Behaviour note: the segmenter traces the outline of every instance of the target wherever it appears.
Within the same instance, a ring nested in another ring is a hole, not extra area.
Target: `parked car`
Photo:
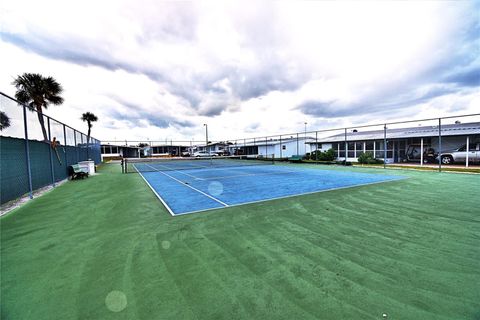
[[[211,154],[205,151],[198,151],[193,153],[193,157],[198,157],[196,158],[203,157],[209,157],[216,156],[216,154]]]
[[[231,155],[229,151],[225,150],[220,151],[214,153],[218,156],[229,156]]]
[[[446,165],[451,164],[457,162],[466,162],[467,155],[466,144],[458,148],[448,151],[443,151],[441,154],[441,163]],[[470,143],[468,153],[469,162],[480,162],[480,143]],[[438,162],[438,155],[436,159]]]

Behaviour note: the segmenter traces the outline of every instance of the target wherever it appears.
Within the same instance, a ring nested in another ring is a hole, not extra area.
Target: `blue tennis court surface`
[[[139,172],[172,215],[177,215],[267,200],[328,190],[403,179],[403,177],[378,174],[363,173],[303,168],[280,165],[257,165],[251,166],[188,169],[182,170],[173,170],[146,172]]]

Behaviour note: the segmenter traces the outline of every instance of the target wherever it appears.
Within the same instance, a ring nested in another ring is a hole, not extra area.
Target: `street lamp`
[[[206,124],[204,124],[205,128],[206,144],[205,149],[207,152],[208,138],[208,125]]]
[[[306,154],[307,138],[307,122],[304,122],[305,128],[304,134],[304,138],[305,154]]]

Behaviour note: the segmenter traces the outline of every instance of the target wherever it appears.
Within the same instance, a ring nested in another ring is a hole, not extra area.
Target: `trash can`
[[[95,173],[95,165],[94,161],[82,161],[78,163],[80,167],[85,170],[85,168],[88,172],[90,176],[91,175]]]

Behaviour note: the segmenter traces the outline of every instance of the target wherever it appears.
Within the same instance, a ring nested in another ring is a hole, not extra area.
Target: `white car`
[[[480,162],[480,143],[471,143],[467,152],[465,144],[459,148],[453,150],[447,151],[443,151],[441,155],[441,162],[445,165],[452,164],[456,162],[466,162],[467,154],[468,152],[469,161],[472,162]],[[437,160],[438,162],[438,155]]]
[[[193,157],[209,157],[216,156],[216,154],[211,154],[207,152],[203,151],[198,151],[193,153]]]

